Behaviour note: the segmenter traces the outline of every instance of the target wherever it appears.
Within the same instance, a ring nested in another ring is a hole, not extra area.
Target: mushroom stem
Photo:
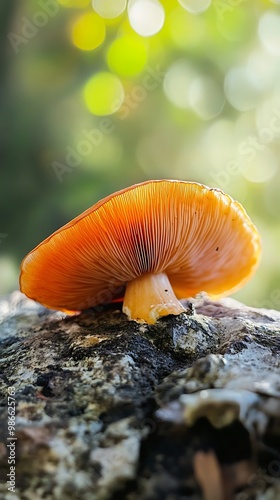
[[[127,283],[123,304],[123,312],[132,320],[139,322],[145,322],[149,324],[154,324],[159,317],[165,316],[170,314],[177,315],[185,311],[185,309],[175,296],[170,281],[165,273],[155,274],[147,273]]]

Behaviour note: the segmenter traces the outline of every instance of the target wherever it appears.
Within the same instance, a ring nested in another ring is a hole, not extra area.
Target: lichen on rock
[[[186,303],[186,313],[162,318],[154,325],[142,325],[126,319],[117,303],[71,317],[46,309],[17,292],[0,299],[0,497],[4,499],[77,499],[82,500],[123,498],[129,500],[178,499],[227,498],[245,500],[251,498],[268,499],[280,497],[280,312],[248,308],[230,298],[213,303],[204,295]],[[7,488],[8,458],[8,397],[11,386],[15,390],[16,408],[16,493],[10,493]]]

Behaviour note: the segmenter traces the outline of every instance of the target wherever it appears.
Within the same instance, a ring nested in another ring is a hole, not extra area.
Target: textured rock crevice
[[[0,496],[4,499],[118,499],[183,499],[218,498],[245,500],[251,498],[271,499],[280,497],[280,312],[249,308],[231,299],[213,302],[202,296],[186,304],[187,312],[177,317],[166,317],[151,326],[129,322],[116,304],[73,317],[50,311],[16,292],[0,300]],[[8,396],[10,387],[14,387],[16,402],[16,494],[7,490],[8,457]]]

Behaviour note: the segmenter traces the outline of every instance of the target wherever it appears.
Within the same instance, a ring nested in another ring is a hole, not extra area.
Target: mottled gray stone
[[[186,312],[177,317],[164,317],[155,325],[143,325],[128,321],[117,304],[86,311],[79,316],[69,317],[59,312],[49,311],[17,292],[0,300],[0,499],[45,500],[139,499],[194,500],[207,497],[208,491],[201,478],[199,461],[205,461],[205,477],[211,464],[220,475],[226,498],[266,500],[280,498],[280,312],[249,308],[231,299],[213,302],[203,295],[186,304]],[[16,494],[7,490],[8,457],[8,392],[11,387],[15,389],[16,407]]]

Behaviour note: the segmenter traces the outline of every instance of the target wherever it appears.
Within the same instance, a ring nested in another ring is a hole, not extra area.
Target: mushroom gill
[[[168,180],[158,180],[135,185],[113,194],[97,203],[47,238],[25,257],[22,263],[20,282],[22,291],[28,296],[53,309],[78,311],[110,301],[124,294],[123,311],[132,319],[153,323],[160,317],[169,314],[180,314],[184,309],[179,300],[204,291],[214,297],[227,295],[239,289],[254,274],[260,258],[260,238],[257,230],[240,204],[219,190],[209,188],[198,183]]]

